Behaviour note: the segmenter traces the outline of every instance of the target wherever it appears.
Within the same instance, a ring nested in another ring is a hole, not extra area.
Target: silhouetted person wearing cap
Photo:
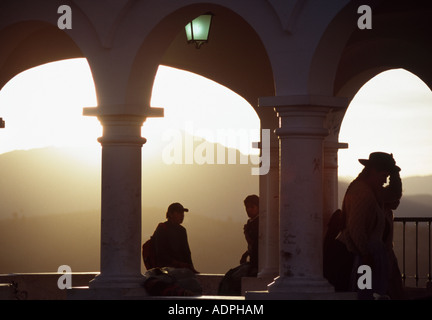
[[[156,263],[156,267],[188,268],[194,272],[199,273],[195,269],[192,261],[190,248],[188,242],[186,229],[181,225],[184,219],[184,212],[188,212],[189,210],[185,208],[179,203],[172,203],[168,208],[166,215],[167,221],[158,225],[154,233],[153,237]]]
[[[349,185],[344,198],[342,208],[346,220],[345,227],[338,237],[355,256],[353,268],[352,290],[359,292],[359,299],[388,298],[389,290],[389,282],[391,270],[392,234],[392,222],[389,218],[389,204],[399,201],[402,195],[402,186],[399,174],[400,169],[396,164],[392,154],[380,152],[370,153],[369,159],[358,159],[364,168],[355,180]],[[372,289],[358,290],[357,285],[357,270],[360,265],[369,265],[372,270]],[[384,187],[389,176],[390,180],[389,185]]]

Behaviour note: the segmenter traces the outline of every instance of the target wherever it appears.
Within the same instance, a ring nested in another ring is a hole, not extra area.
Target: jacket
[[[372,254],[378,248],[383,249],[386,245],[383,238],[386,230],[386,217],[387,213],[384,208],[384,204],[379,195],[375,194],[370,186],[366,182],[361,179],[356,179],[350,185],[345,195],[342,208],[343,211],[346,216],[346,227],[337,238],[346,245],[348,250],[357,254],[364,255]]]

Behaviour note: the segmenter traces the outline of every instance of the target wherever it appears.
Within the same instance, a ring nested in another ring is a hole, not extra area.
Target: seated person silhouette
[[[247,214],[249,218],[247,222],[244,226],[244,233],[248,246],[247,250],[242,256],[240,260],[240,264],[247,263],[247,258],[249,258],[250,272],[249,270],[250,276],[256,276],[258,268],[258,245],[259,223],[259,197],[255,195],[249,195],[244,201],[245,209]]]
[[[190,248],[189,246],[186,229],[182,225],[184,218],[184,212],[188,212],[189,210],[179,203],[172,203],[168,208],[166,215],[167,221],[158,225],[152,237],[153,243],[153,247],[155,258],[155,267],[187,268],[191,270],[195,273],[199,273],[195,269],[192,261]]]
[[[244,277],[256,277],[258,270],[258,246],[259,224],[259,197],[256,195],[248,195],[244,201],[245,209],[249,218],[247,222],[244,226],[244,233],[248,246],[246,251],[242,256],[240,260],[240,265],[228,271],[224,276],[219,286],[218,294],[229,296],[242,294],[241,289],[241,279]]]

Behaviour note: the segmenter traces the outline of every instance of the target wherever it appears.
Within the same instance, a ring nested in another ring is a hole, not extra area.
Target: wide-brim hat
[[[359,159],[359,161],[362,165],[367,166],[371,166],[376,168],[379,170],[387,171],[391,171],[395,170],[400,171],[400,167],[397,166],[392,154],[387,153],[383,152],[374,152],[369,155],[369,159]]]
[[[189,209],[185,208],[184,207],[183,205],[177,202],[175,203],[170,204],[167,211],[168,213],[173,212],[189,212]]]

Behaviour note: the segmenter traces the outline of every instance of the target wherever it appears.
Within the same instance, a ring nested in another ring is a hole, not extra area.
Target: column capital
[[[296,136],[301,137],[318,138],[323,139],[329,134],[329,130],[324,125],[325,120],[330,109],[328,107],[316,106],[311,106],[307,105],[301,106],[293,105],[295,106],[281,106],[275,107],[275,109],[279,118],[279,127],[274,131],[279,138]]]
[[[322,138],[329,135],[329,131],[325,124],[326,118],[331,111],[336,110],[344,110],[348,105],[350,99],[330,96],[302,95],[292,95],[288,96],[261,97],[259,100],[259,107],[273,107],[279,118],[279,127],[275,132],[279,138],[291,136],[318,138]]]
[[[337,151],[339,149],[347,149],[349,145],[347,144],[349,143],[345,143],[334,141],[324,141],[324,150],[333,150]]]
[[[127,136],[119,137],[111,137],[103,136],[99,138],[96,140],[104,146],[111,145],[124,145],[122,146],[129,145],[137,145],[141,146],[147,142],[147,139],[143,137],[125,137]]]
[[[110,105],[108,106],[84,108],[83,111],[83,115],[88,116],[96,116],[102,125],[103,127],[103,136],[97,139],[103,146],[112,145],[135,145],[142,146],[146,141],[145,137],[141,137],[141,128],[147,117],[159,116],[163,116],[163,109],[157,108],[149,108],[143,113],[119,113],[114,109],[121,110],[119,105]],[[129,109],[126,106],[125,109]]]
[[[164,117],[164,108],[158,108],[144,107],[138,104],[111,104],[109,105],[100,105],[97,107],[87,107],[83,108],[83,116],[95,116],[99,118],[103,117],[116,116],[121,116],[140,117],[144,119],[144,120],[149,117]]]

